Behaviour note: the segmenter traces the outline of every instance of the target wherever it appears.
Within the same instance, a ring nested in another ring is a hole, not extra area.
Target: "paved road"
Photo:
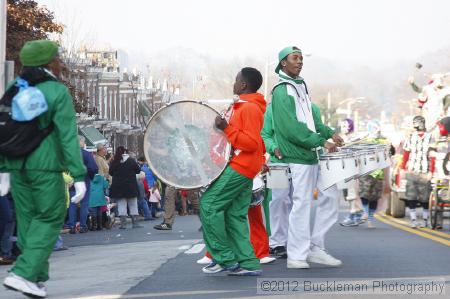
[[[65,244],[69,246],[70,250],[53,254],[51,260],[51,279],[48,283],[49,298],[105,299],[128,298],[257,298],[257,278],[241,277],[228,277],[224,274],[206,276],[201,271],[201,267],[194,262],[203,255],[201,234],[198,230],[200,224],[196,215],[176,218],[174,230],[165,232],[157,231],[151,227],[158,222],[142,222],[145,228],[122,230],[115,228],[109,231],[95,232],[73,235],[64,235]],[[345,264],[339,268],[328,268],[317,264],[307,270],[286,269],[286,260],[278,260],[274,263],[263,267],[264,275],[260,278],[270,281],[277,277],[302,282],[313,279],[347,282],[361,280],[384,280],[393,278],[403,280],[410,278],[442,279],[446,280],[446,298],[450,298],[450,247],[441,242],[394,227],[387,223],[377,221],[377,229],[371,230],[363,226],[352,228],[345,228],[338,225],[334,226],[330,232],[327,241],[328,250]],[[9,291],[0,290],[0,298],[24,298],[19,294]],[[0,278],[5,277],[7,268],[1,267]],[[301,297],[315,296],[303,292]],[[350,298],[359,298],[359,295],[346,295]],[[450,240],[443,233],[442,240]],[[421,296],[414,296],[408,298],[421,298]]]

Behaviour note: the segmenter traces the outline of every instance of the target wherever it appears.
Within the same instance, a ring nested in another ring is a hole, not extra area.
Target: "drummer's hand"
[[[215,124],[216,128],[217,128],[223,131],[224,130],[227,128],[228,124],[226,120],[227,119],[223,119],[221,116],[217,116],[215,119]]]
[[[344,140],[337,134],[333,134],[332,139],[338,147],[343,146],[344,144]]]
[[[277,148],[274,150],[274,154],[276,158],[280,160],[283,159],[282,153],[281,152],[279,148]]]
[[[327,149],[329,153],[336,152],[337,150],[337,148],[335,144],[330,142],[326,141],[323,147]]]
[[[261,174],[265,174],[265,173],[269,172],[269,166],[268,168],[267,164],[263,164],[261,172]]]

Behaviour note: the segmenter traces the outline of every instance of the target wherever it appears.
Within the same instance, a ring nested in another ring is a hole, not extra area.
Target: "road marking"
[[[190,250],[185,251],[185,254],[197,254],[199,253],[205,248],[205,244],[196,244],[189,249]]]
[[[237,292],[240,290],[210,290],[212,291],[204,290],[198,291],[185,291],[177,292],[155,293],[133,294],[128,294],[98,295],[91,296],[75,297],[71,297],[71,299],[129,299],[148,298],[152,297],[173,296],[194,295],[220,294],[223,294]]]
[[[401,224],[395,222],[385,216],[384,216],[380,214],[376,214],[375,217],[378,220],[384,223],[388,224],[392,226],[410,233],[418,235],[422,237],[427,238],[447,246],[450,246],[450,240],[447,240],[443,238],[433,235],[427,233],[419,230],[407,227]]]
[[[417,229],[425,231],[429,233],[434,234],[447,239],[450,239],[450,234],[445,233],[428,228],[422,228],[418,227]],[[382,216],[387,218],[392,221],[409,226],[409,224],[407,221],[395,218],[394,218],[383,213],[381,213]]]
[[[180,250],[187,250],[191,248],[191,245],[183,245],[177,248]]]

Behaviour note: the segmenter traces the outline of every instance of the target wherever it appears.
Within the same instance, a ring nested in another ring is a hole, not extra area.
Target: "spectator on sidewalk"
[[[93,179],[91,184],[89,202],[89,211],[91,216],[92,222],[92,230],[102,230],[103,216],[102,207],[106,206],[107,202],[105,197],[106,195],[106,190],[108,189],[109,185],[108,181],[100,174],[96,174]]]
[[[175,187],[171,186],[167,186],[165,192],[165,210],[164,219],[163,223],[154,226],[154,229],[159,230],[172,230],[172,228],[175,218],[175,206],[177,194],[178,192]]]
[[[153,218],[156,218],[156,214],[158,207],[159,204],[160,206],[161,197],[159,191],[159,185],[156,181],[153,186],[150,190],[149,205],[150,203],[151,214]]]
[[[110,190],[110,198],[114,200],[118,205],[118,208],[120,220],[120,229],[126,229],[127,207],[129,209],[132,221],[132,227],[135,228],[142,227],[137,223],[138,209],[137,199],[138,193],[138,188],[135,175],[140,173],[140,168],[136,160],[130,157],[127,150],[123,146],[119,146],[117,149],[110,166],[109,173],[112,177],[112,182]]]
[[[107,153],[107,150],[104,144],[99,143],[99,144],[95,145],[97,150],[95,154],[94,159],[98,167],[98,173],[104,177],[109,183],[110,184],[112,183],[112,179],[109,173],[109,165],[105,157],[106,157]]]
[[[87,233],[88,231],[87,221],[89,210],[89,199],[90,187],[91,181],[98,172],[98,168],[96,163],[91,153],[85,150],[86,145],[85,142],[85,137],[81,136],[78,136],[82,156],[84,164],[87,170],[87,174],[84,179],[86,186],[86,191],[85,195],[79,204],[80,212],[80,233]],[[71,202],[69,206],[69,218],[68,225],[70,228],[70,233],[75,235],[76,231],[77,214],[78,204],[76,204]],[[71,191],[74,191],[73,186]]]
[[[154,220],[151,216],[149,206],[147,200],[147,194],[149,189],[147,183],[145,176],[145,174],[142,170],[140,173],[136,175],[137,182],[138,186],[138,207],[141,212],[142,212],[145,221]]]
[[[0,227],[0,265],[10,265],[14,263],[15,259],[12,253],[13,244],[12,239],[14,232],[16,223],[15,218],[15,214],[13,201],[10,192],[6,195],[0,197],[0,210],[3,212],[0,212],[0,221],[4,223],[3,230]]]

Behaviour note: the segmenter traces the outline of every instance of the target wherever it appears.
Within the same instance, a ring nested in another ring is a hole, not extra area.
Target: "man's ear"
[[[241,81],[241,90],[243,91],[247,89],[247,82],[243,81],[242,83]]]

